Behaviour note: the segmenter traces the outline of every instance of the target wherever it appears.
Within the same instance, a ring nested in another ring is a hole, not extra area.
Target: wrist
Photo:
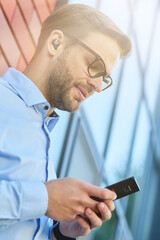
[[[65,236],[61,233],[59,227],[59,222],[57,225],[53,230],[54,235],[56,239],[57,240],[75,240],[79,238],[73,238]]]

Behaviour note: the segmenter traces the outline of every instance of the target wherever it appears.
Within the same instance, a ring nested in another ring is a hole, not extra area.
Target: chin
[[[78,104],[75,106],[72,105],[74,104],[70,105],[65,105],[67,104],[63,105],[59,106],[59,105],[55,107],[60,110],[65,111],[72,113],[76,112],[79,108],[79,106]]]
[[[77,107],[68,108],[65,110],[71,113],[73,113],[77,111],[78,111],[79,107],[80,106],[75,106]]]
[[[76,112],[78,110],[81,103],[79,100],[80,99],[76,99],[74,98],[69,96],[70,97],[68,97],[62,99],[61,104],[57,104],[56,108],[58,108],[58,109],[72,113]]]
[[[80,104],[73,105],[73,104],[69,106],[66,106],[66,108],[64,110],[69,112],[72,113],[76,112],[79,108]]]

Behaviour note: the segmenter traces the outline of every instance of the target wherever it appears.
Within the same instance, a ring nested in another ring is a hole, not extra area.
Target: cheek
[[[78,104],[76,103],[80,102],[80,97],[76,89],[76,87],[71,87],[68,92],[66,96],[66,100],[67,98],[70,102],[71,101],[72,104]]]
[[[73,101],[77,96],[75,87],[71,87],[68,92],[69,99],[70,97]]]
[[[86,76],[87,72],[87,67],[85,62],[81,55],[75,52],[73,56],[70,60],[69,63],[69,67],[71,72],[74,79],[79,79]]]

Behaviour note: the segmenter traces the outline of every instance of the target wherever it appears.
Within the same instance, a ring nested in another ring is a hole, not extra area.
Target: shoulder
[[[5,97],[11,97],[16,95],[16,96],[18,95],[16,91],[9,83],[10,82],[8,82],[1,77],[0,78],[0,97],[1,99]]]
[[[24,103],[22,99],[20,97],[17,92],[9,83],[10,82],[8,82],[1,77],[0,78],[0,109],[4,108],[2,107],[9,108],[13,108],[14,105],[20,104],[20,103],[24,105]]]

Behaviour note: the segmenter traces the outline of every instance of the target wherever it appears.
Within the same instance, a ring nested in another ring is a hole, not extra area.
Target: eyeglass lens
[[[91,64],[88,68],[89,73],[91,77],[95,77],[102,76],[104,74],[105,68],[105,67],[103,63],[99,58],[98,60],[97,60],[92,63]]]

